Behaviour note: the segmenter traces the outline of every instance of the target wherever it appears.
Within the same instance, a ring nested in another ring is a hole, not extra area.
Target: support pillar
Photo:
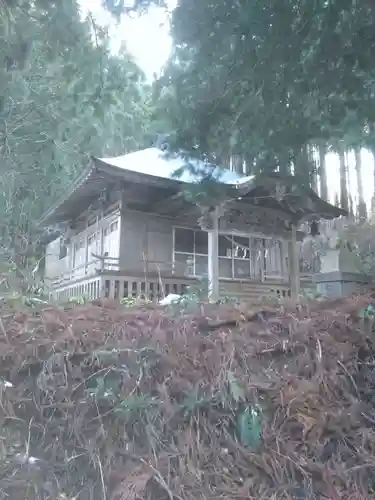
[[[280,262],[281,270],[280,268],[282,280],[285,282],[289,282],[288,269],[288,264],[287,266],[288,258],[288,241],[287,241],[283,239],[281,242],[280,249]]]
[[[89,224],[88,226],[88,221],[87,219],[85,227],[84,236],[85,240],[84,241],[85,261],[84,274],[86,275],[88,271],[88,263],[90,260],[88,252],[88,230]]]
[[[299,261],[297,241],[297,226],[294,224],[292,224],[291,239],[288,243],[288,250],[289,272],[289,279],[291,292],[291,296],[292,300],[298,301],[299,297],[300,289]]]
[[[219,286],[219,215],[217,210],[211,214],[211,219],[212,225],[208,232],[208,291],[209,299],[213,301],[218,301],[220,293]]]
[[[100,217],[98,222],[99,232],[99,251],[98,253],[100,257],[103,257],[104,243],[104,231],[103,224],[104,214],[103,210],[101,210]],[[104,260],[101,260],[100,263],[101,269],[104,270]]]

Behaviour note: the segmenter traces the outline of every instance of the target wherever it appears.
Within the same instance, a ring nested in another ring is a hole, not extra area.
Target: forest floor
[[[298,307],[292,304],[265,307],[250,305],[198,305],[188,312],[180,305],[166,308],[151,306],[129,308],[107,301],[66,308],[48,307],[18,311],[2,309],[0,325],[0,423],[0,499],[130,500],[227,499],[375,499],[375,333],[373,327],[374,298],[369,295],[333,301],[312,302]]]

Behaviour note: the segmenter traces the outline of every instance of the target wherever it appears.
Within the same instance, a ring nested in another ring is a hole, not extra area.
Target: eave
[[[54,222],[62,222],[71,219],[84,210],[93,201],[97,198],[100,192],[112,185],[116,187],[122,184],[141,184],[158,188],[169,188],[173,191],[178,191],[178,188],[181,183],[177,180],[162,179],[154,176],[120,169],[107,164],[103,162],[98,158],[92,157],[89,165],[80,176],[72,185],[43,215],[39,220],[39,225],[42,226]]]
[[[321,198],[308,186],[301,185],[296,177],[291,175],[285,176],[277,173],[273,173],[266,176],[262,175],[258,177],[248,177],[238,183],[237,187],[237,191],[242,200],[250,204],[265,206],[269,205],[273,208],[278,208],[286,213],[290,213],[295,222],[314,219],[326,219],[328,220],[348,215],[348,212],[327,202]],[[260,189],[264,190],[263,196],[258,195]],[[280,192],[278,197],[277,193],[278,189]]]
[[[45,213],[38,222],[41,227],[52,223],[73,220],[99,198],[101,192],[109,189],[134,191],[134,197],[139,196],[146,209],[153,209],[156,213],[161,212],[173,214],[176,208],[183,210],[192,204],[184,200],[182,194],[184,187],[190,184],[173,178],[160,177],[115,166],[93,156],[89,165],[64,195],[59,198]],[[270,175],[257,177],[253,176],[241,179],[234,184],[223,184],[223,200],[227,199],[228,206],[235,204],[245,212],[250,212],[255,209],[262,208],[275,210],[283,213],[287,219],[296,223],[307,220],[323,218],[330,219],[346,215],[346,211],[330,204],[323,200],[309,187],[301,186],[295,176],[281,176],[278,172]],[[139,190],[133,188],[137,186],[145,186]],[[157,195],[150,197],[144,193]],[[163,202],[164,197],[170,199]],[[280,189],[281,195],[277,196]]]

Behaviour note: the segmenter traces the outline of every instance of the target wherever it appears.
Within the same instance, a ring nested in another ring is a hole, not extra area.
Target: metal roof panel
[[[193,183],[201,181],[204,177],[210,174],[218,181],[227,184],[236,185],[242,176],[225,168],[196,159],[186,157],[181,153],[175,153],[165,152],[158,148],[153,147],[124,155],[111,158],[98,158],[102,163],[122,169],[166,179],[172,179],[187,183]],[[181,176],[176,177],[176,172],[183,168]]]

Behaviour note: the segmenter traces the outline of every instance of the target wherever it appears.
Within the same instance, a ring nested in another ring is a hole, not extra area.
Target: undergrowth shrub
[[[25,307],[36,307],[40,305],[44,305],[48,303],[48,293],[45,289],[44,283],[39,272],[39,263],[31,260],[27,267],[19,267],[12,261],[4,258],[0,260],[0,302],[9,307],[15,309]]]
[[[348,224],[346,228],[340,233],[340,240],[341,244],[346,244],[352,256],[352,263],[358,271],[371,276],[375,276],[375,225],[370,221],[363,221],[360,223],[354,223]]]

